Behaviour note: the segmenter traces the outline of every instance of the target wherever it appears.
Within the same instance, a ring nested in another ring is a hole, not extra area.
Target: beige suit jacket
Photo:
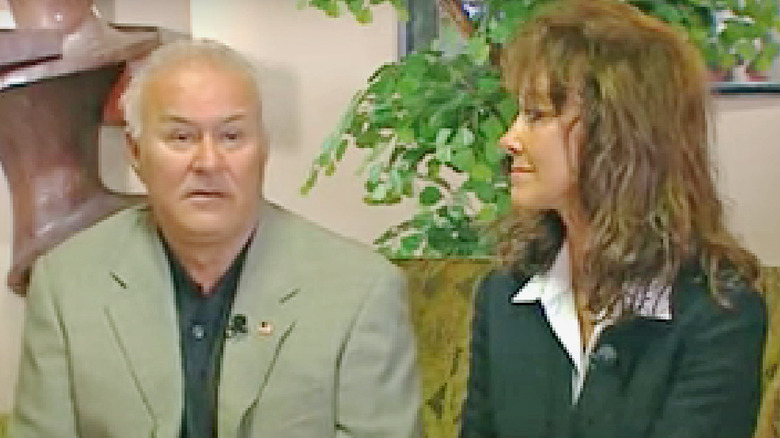
[[[397,269],[369,250],[334,235],[272,205],[263,204],[259,229],[247,254],[232,313],[247,315],[249,333],[226,340],[221,371],[217,417],[219,437],[411,437],[420,435],[419,392],[413,336],[409,322],[404,279]],[[12,438],[178,437],[182,418],[183,388],[176,311],[168,263],[146,206],[122,211],[62,244],[37,261],[31,281],[16,404],[9,431]]]

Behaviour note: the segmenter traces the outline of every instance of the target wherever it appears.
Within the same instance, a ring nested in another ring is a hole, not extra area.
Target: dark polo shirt
[[[166,244],[165,248],[171,271],[177,311],[184,382],[184,408],[181,433],[181,438],[216,438],[217,403],[221,361],[226,331],[229,324],[230,314],[243,264],[249,244],[248,242],[233,262],[229,269],[216,283],[211,293],[203,294],[199,285],[194,282]]]

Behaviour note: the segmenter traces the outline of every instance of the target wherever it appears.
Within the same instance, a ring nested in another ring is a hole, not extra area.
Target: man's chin
[[[200,213],[189,214],[186,220],[163,222],[159,224],[164,234],[169,238],[178,238],[189,241],[215,242],[231,240],[231,237],[239,235],[244,231],[238,223],[225,219],[224,215],[212,215]]]

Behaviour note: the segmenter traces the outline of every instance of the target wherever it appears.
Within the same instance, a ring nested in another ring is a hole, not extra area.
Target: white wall
[[[0,0],[0,29],[10,29],[15,28],[15,24],[12,16],[10,11],[10,7],[8,4],[7,0]]]
[[[719,179],[733,229],[743,238],[746,245],[757,254],[765,265],[780,266],[780,96],[758,95],[754,96],[725,96],[717,99],[716,136],[715,159],[720,171]]]
[[[353,152],[334,177],[323,179],[308,198],[299,197],[298,190],[323,139],[336,122],[352,95],[379,65],[395,58],[396,38],[395,15],[390,9],[379,8],[372,26],[361,27],[348,18],[332,20],[315,10],[297,10],[292,0],[114,0],[114,13],[117,21],[160,25],[176,30],[219,39],[249,54],[259,65],[264,74],[265,116],[272,134],[273,147],[266,189],[269,198],[333,230],[368,243],[380,231],[405,216],[410,208],[367,208],[361,203],[362,185],[354,170],[361,157]],[[717,119],[718,144],[716,150],[725,195],[732,200],[732,221],[751,249],[757,252],[765,264],[780,265],[780,185],[780,97],[719,97]],[[0,413],[10,409],[18,359],[23,306],[23,301],[0,287]],[[10,200],[5,179],[0,177],[0,275],[4,276],[9,266],[11,234]],[[110,163],[121,155],[117,149],[105,150],[109,174],[119,175],[120,184],[126,173],[122,165]]]
[[[382,64],[395,59],[397,44],[397,20],[394,12],[389,6],[376,9],[373,23],[368,26],[358,25],[350,15],[335,20],[314,9],[298,10],[292,0],[231,0],[225,3],[208,0],[191,0],[193,36],[218,39],[244,52],[259,64],[264,83],[264,113],[272,138],[272,149],[265,188],[267,197],[337,232],[368,242],[390,224],[400,220],[404,209],[367,209],[362,203],[362,183],[353,175],[361,154],[351,155],[333,178],[322,178],[309,197],[301,197],[298,190],[308,175],[309,166],[324,139],[337,122],[354,93],[365,84],[371,73]]]
[[[129,24],[151,25],[179,32],[190,33],[190,0],[96,0],[96,5],[100,6],[104,4],[106,9],[113,9],[113,21],[118,23]],[[224,3],[220,0],[213,3]]]

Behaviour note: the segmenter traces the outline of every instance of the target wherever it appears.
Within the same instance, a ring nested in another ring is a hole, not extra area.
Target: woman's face
[[[525,99],[521,98],[519,114],[510,127],[500,140],[500,146],[506,150],[511,160],[510,174],[512,203],[515,207],[527,209],[556,210],[563,216],[575,205],[579,205],[576,184],[577,157],[584,137],[580,115],[579,105],[569,102],[558,116],[549,98],[535,99]]]

